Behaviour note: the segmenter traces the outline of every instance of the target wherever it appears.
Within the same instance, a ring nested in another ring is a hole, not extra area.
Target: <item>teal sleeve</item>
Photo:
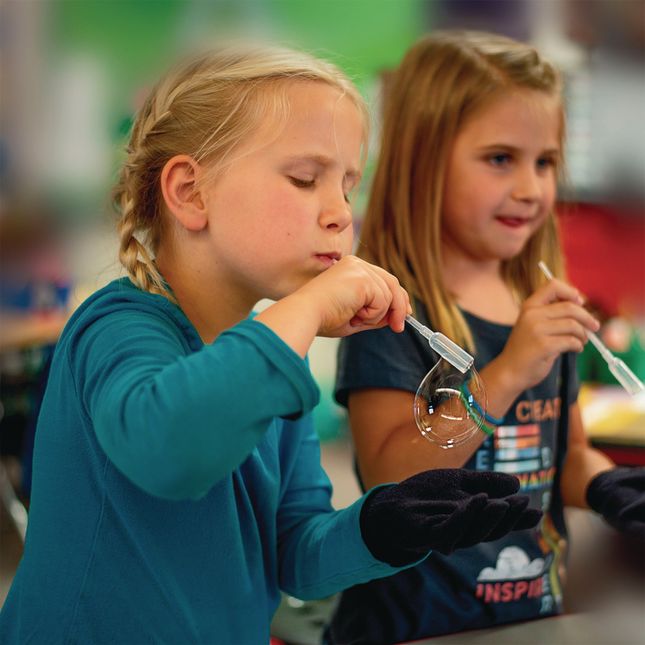
[[[197,499],[205,495],[214,484],[242,463],[261,439],[274,418],[305,413],[317,403],[319,394],[306,363],[267,327],[258,322],[246,320],[220,335],[213,344],[192,352],[180,330],[155,314],[134,316],[126,311],[99,318],[82,333],[70,367],[77,376],[76,384],[101,446],[115,466],[134,483],[150,494],[169,499]]]
[[[389,575],[401,570],[379,561],[370,553],[361,536],[359,518],[365,495],[343,510],[333,510],[330,503],[331,485],[320,464],[320,446],[312,428],[300,443],[281,501],[277,520],[278,526],[278,547],[280,586],[286,592],[303,600],[326,597],[351,586]]]

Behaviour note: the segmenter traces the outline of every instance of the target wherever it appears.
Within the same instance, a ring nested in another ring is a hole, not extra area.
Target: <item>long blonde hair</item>
[[[365,103],[355,86],[336,66],[305,53],[279,47],[256,46],[237,43],[184,61],[171,70],[155,87],[136,116],[118,181],[113,190],[113,201],[120,215],[117,226],[120,238],[119,258],[130,278],[141,289],[173,298],[155,265],[154,258],[163,232],[162,203],[160,176],[165,163],[175,155],[187,153],[197,161],[210,163],[213,173],[222,172],[236,147],[268,118],[287,119],[289,112],[287,90],[294,82],[311,81],[326,83],[353,101],[363,118],[363,141],[365,146],[368,136],[368,115]]]
[[[528,88],[559,96],[562,89],[558,71],[530,46],[502,36],[473,31],[445,31],[424,37],[409,50],[388,85],[384,101],[382,143],[365,219],[362,225],[359,255],[394,273],[408,291],[425,305],[433,325],[454,340],[474,349],[468,326],[441,278],[441,220],[444,182],[447,164],[454,138],[468,118],[494,96],[518,88]],[[503,278],[520,297],[527,297],[543,281],[536,264],[541,259],[551,266],[556,275],[562,275],[563,266],[554,213],[550,213],[545,223],[532,237],[520,255],[502,264]],[[560,145],[564,140],[564,117],[561,103]]]

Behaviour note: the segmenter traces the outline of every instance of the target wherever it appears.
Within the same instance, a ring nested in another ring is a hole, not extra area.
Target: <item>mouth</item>
[[[515,229],[520,228],[529,224],[533,220],[530,218],[526,218],[507,215],[500,215],[495,217],[496,221],[509,228]]]
[[[327,267],[331,266],[341,259],[341,254],[336,252],[332,252],[328,253],[323,253],[315,254],[315,256],[321,263]]]

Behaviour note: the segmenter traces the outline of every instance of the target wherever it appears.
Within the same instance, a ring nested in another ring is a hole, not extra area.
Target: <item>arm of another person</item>
[[[557,357],[563,352],[581,350],[586,337],[585,329],[597,329],[597,323],[579,304],[577,291],[554,279],[539,289],[523,303],[521,313],[501,354],[481,369],[480,375],[486,388],[489,412],[496,417],[503,417],[517,396],[546,377]],[[426,469],[463,466],[486,438],[485,432],[479,432],[463,445],[446,450],[425,440],[417,429],[412,412],[414,397],[413,392],[400,389],[354,388],[348,396],[349,415],[360,472],[366,486],[389,481],[396,481]],[[416,363],[414,350],[407,350],[407,365],[399,365],[396,357],[389,355],[386,347],[382,344],[378,350],[383,362],[400,382],[407,382],[406,388],[411,385],[410,374],[423,375],[422,367]],[[360,361],[361,355],[356,352],[354,358]]]
[[[414,394],[403,390],[370,388],[351,392],[348,399],[349,419],[361,477],[366,488],[382,483],[397,482],[422,471],[437,468],[462,467],[486,438],[484,432],[479,432],[462,445],[447,450],[426,440],[421,434],[415,423],[413,412]]]
[[[563,466],[561,481],[562,496],[564,504],[588,509],[588,504],[586,500],[586,491],[591,480],[601,472],[614,468],[615,464],[604,454],[590,446],[584,430],[579,404],[576,402],[569,406],[569,433],[567,454]]]

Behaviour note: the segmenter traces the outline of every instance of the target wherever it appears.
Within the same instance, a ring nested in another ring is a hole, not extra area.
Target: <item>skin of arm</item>
[[[410,476],[428,469],[458,467],[463,466],[487,436],[482,432],[476,434],[472,439],[457,447],[447,450],[429,442],[420,434],[412,415],[414,396],[411,392],[392,389],[365,389],[351,392],[348,402],[350,423],[361,476],[364,484],[367,488],[383,483],[400,481]]]
[[[519,394],[545,378],[559,354],[569,351],[583,351],[587,330],[596,331],[599,323],[581,306],[579,294],[575,289],[557,280],[553,280],[539,289],[523,303],[512,333],[500,355],[481,369],[480,374],[487,396],[487,409],[494,417],[503,417]],[[389,389],[365,389],[351,392],[348,401],[350,423],[361,476],[366,486],[400,480],[427,469],[437,468],[462,467],[487,437],[483,432],[475,434],[472,439],[460,446],[446,450],[425,440],[418,431],[412,414],[414,394],[408,391]]]
[[[575,403],[569,407],[569,433],[567,454],[563,466],[561,481],[562,497],[565,505],[588,508],[585,497],[587,488],[591,480],[599,473],[613,468],[615,464],[605,455],[589,445],[583,426],[579,405]]]
[[[388,325],[397,333],[403,330],[405,317],[411,310],[408,295],[395,277],[378,267],[352,256],[347,256],[288,296],[283,298],[256,316],[255,320],[266,325],[297,353],[304,358],[316,335],[335,337],[340,337],[366,330],[379,328]]]

